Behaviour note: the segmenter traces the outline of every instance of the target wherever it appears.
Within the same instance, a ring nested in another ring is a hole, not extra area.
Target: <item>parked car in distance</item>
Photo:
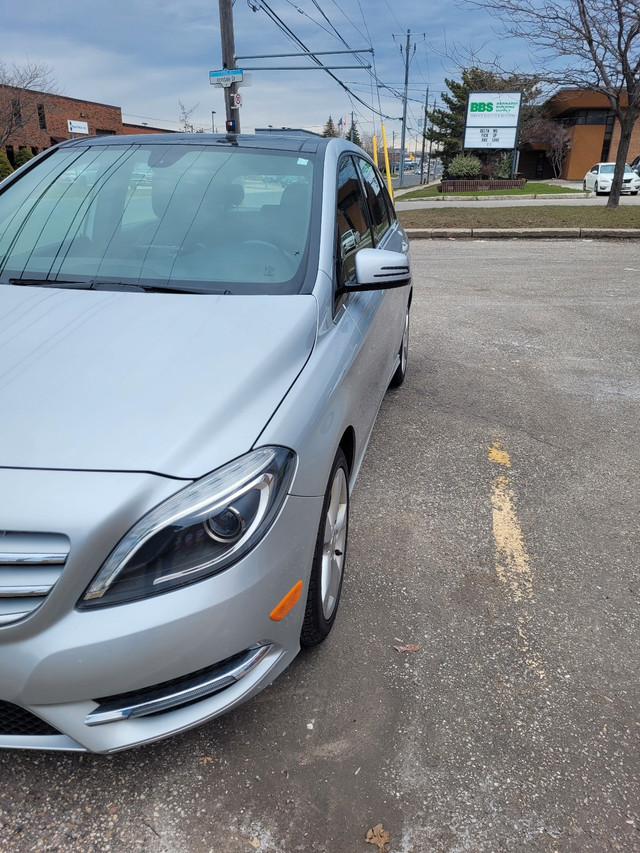
[[[615,169],[615,163],[609,162],[604,163],[598,163],[593,166],[585,176],[583,183],[583,189],[589,191],[593,191],[597,194],[606,194],[610,192]],[[627,163],[623,178],[622,193],[628,193],[633,195],[637,195],[640,188],[640,177]]]
[[[336,618],[346,560],[350,494],[387,386],[401,386],[407,367],[411,291],[408,243],[380,174],[362,149],[343,140],[316,137],[168,135],[79,138],[49,149],[0,185],[0,690],[0,747],[113,752],[186,730],[237,706],[271,683],[304,647],[324,641]]]
[[[636,173],[640,173],[640,156],[636,156],[632,161],[630,165],[631,169]]]

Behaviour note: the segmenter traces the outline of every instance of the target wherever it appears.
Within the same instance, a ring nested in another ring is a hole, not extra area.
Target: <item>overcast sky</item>
[[[10,63],[43,62],[52,67],[60,94],[121,106],[124,121],[179,130],[180,101],[191,110],[193,124],[211,130],[212,110],[216,110],[216,130],[224,128],[223,91],[209,84],[209,71],[221,69],[219,12],[217,0],[58,0],[30,0],[26,3],[3,3],[3,60]],[[407,30],[411,31],[408,120],[411,138],[422,126],[423,106],[428,86],[430,105],[445,87],[444,77],[458,77],[454,63],[446,58],[456,47],[474,50],[487,61],[497,54],[522,64],[523,48],[500,38],[497,23],[485,13],[459,7],[454,0],[427,2],[404,0],[267,0],[269,6],[311,50],[323,51],[372,46],[376,54],[359,54],[365,62],[374,62],[378,80],[398,93],[403,89]],[[400,137],[402,100],[385,88],[377,87],[365,69],[333,71],[350,88],[352,96],[321,70],[253,71],[251,87],[242,88],[243,104],[239,111],[243,132],[270,125],[321,130],[329,115],[336,121],[345,116],[349,122],[353,111],[359,128],[367,135],[380,128],[372,107],[384,113],[388,142]],[[260,7],[262,0],[236,0],[234,7],[235,42],[237,56],[294,52],[294,46]],[[312,66],[308,58],[268,60],[238,60],[239,67],[274,65]],[[358,58],[346,54],[321,57],[325,64],[358,66]]]

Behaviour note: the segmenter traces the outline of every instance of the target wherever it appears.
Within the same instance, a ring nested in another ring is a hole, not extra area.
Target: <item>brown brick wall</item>
[[[636,157],[640,155],[640,120],[635,126],[632,135],[627,158],[627,162],[631,162]],[[620,124],[616,121],[613,128],[609,160],[615,161],[620,135]]]
[[[0,86],[0,101],[10,102],[15,99],[19,100],[22,119],[22,127],[14,132],[5,144],[4,149],[9,155],[24,146],[34,149],[34,153],[41,151],[62,140],[85,135],[78,133],[72,134],[68,128],[68,121],[85,122],[88,126],[88,135],[98,135],[105,132],[116,135],[139,133],[159,133],[168,131],[141,126],[123,124],[120,107],[49,94],[29,91],[20,91]],[[40,127],[39,105],[44,111],[45,129]]]

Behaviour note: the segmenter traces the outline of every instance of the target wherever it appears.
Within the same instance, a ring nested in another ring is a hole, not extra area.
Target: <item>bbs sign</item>
[[[467,109],[463,147],[467,149],[515,149],[521,102],[521,92],[471,92],[469,96]]]

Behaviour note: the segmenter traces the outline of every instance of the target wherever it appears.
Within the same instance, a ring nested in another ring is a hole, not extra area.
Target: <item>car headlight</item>
[[[295,453],[283,447],[265,447],[251,452],[193,483],[158,506],[136,523],[113,550],[78,603],[79,608],[114,605],[163,593],[220,572],[245,555],[265,535],[283,503],[295,469]]]

